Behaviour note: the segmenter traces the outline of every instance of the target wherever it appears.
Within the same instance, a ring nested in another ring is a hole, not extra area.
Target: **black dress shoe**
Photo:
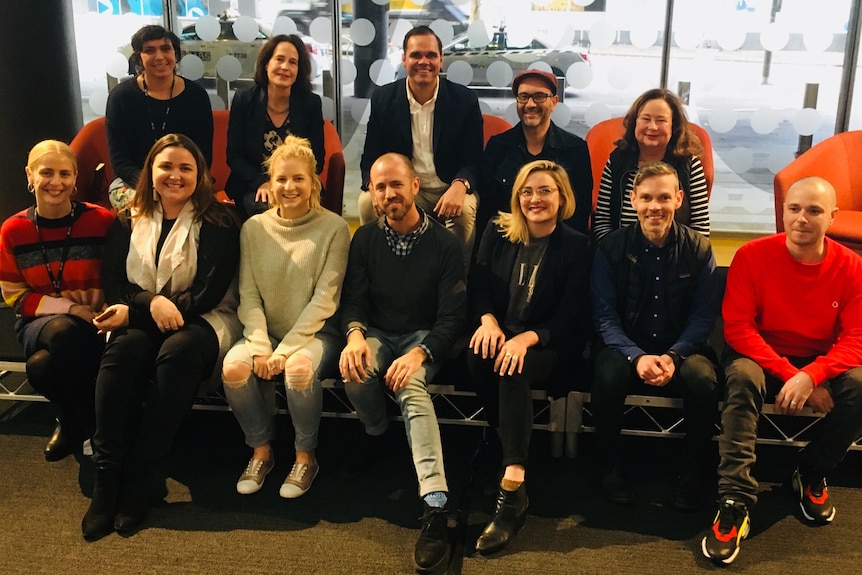
[[[480,554],[485,555],[493,554],[505,548],[518,532],[525,522],[528,505],[528,499],[524,483],[515,491],[507,491],[500,487],[496,506],[495,515],[477,540],[476,549]]]
[[[423,502],[424,512],[422,519],[422,528],[420,536],[416,544],[414,554],[414,560],[416,571],[423,574],[432,573],[446,563],[450,551],[448,524],[448,512],[445,507],[441,508],[432,507]]]
[[[601,489],[604,496],[607,500],[617,504],[628,505],[634,502],[634,494],[630,482],[620,467],[615,465],[606,473],[601,477]]]
[[[71,429],[66,429],[70,426],[65,426],[58,420],[53,433],[45,447],[44,454],[46,461],[53,462],[60,461],[71,454],[83,444],[82,434]]]

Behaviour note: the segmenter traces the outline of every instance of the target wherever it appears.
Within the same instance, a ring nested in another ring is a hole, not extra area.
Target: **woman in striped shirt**
[[[32,387],[59,407],[58,425],[44,450],[47,461],[57,461],[67,456],[92,435],[94,428],[94,384],[105,340],[93,325],[92,320],[104,307],[101,279],[102,258],[106,235],[113,220],[112,214],[100,206],[72,200],[77,174],[77,162],[74,152],[64,142],[46,139],[33,147],[29,154],[26,172],[29,190],[35,197],[35,205],[15,214],[5,221],[0,232],[0,286],[4,300],[17,313],[16,334],[25,352],[27,376]]]
[[[708,237],[710,227],[707,184],[699,154],[704,154],[703,146],[690,126],[679,98],[667,89],[651,89],[637,98],[624,117],[625,134],[616,142],[617,148],[611,153],[603,171],[593,224],[594,236],[598,242],[611,231],[637,222],[637,214],[630,201],[634,177],[640,165],[655,161],[664,161],[676,169],[684,193],[683,204],[676,212],[676,221],[692,228]]]

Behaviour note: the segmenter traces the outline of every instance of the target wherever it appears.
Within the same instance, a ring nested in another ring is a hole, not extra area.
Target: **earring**
[[[29,193],[34,194],[35,194],[35,188],[32,181],[28,180],[28,182],[27,189]]]
[[[159,202],[159,195],[154,186],[152,190],[153,192],[153,198],[154,202]]]

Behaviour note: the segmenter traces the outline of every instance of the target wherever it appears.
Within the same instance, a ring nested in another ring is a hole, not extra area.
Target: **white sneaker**
[[[255,493],[262,487],[265,477],[274,467],[274,457],[267,460],[259,460],[251,458],[245,470],[239,479],[236,485],[237,492],[245,495]]]

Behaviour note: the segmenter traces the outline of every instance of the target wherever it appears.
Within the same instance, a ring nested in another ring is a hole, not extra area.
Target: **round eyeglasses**
[[[518,192],[521,198],[530,199],[535,194],[540,198],[544,198],[557,191],[557,190],[553,188],[544,187],[534,190],[530,188],[523,188]]]

